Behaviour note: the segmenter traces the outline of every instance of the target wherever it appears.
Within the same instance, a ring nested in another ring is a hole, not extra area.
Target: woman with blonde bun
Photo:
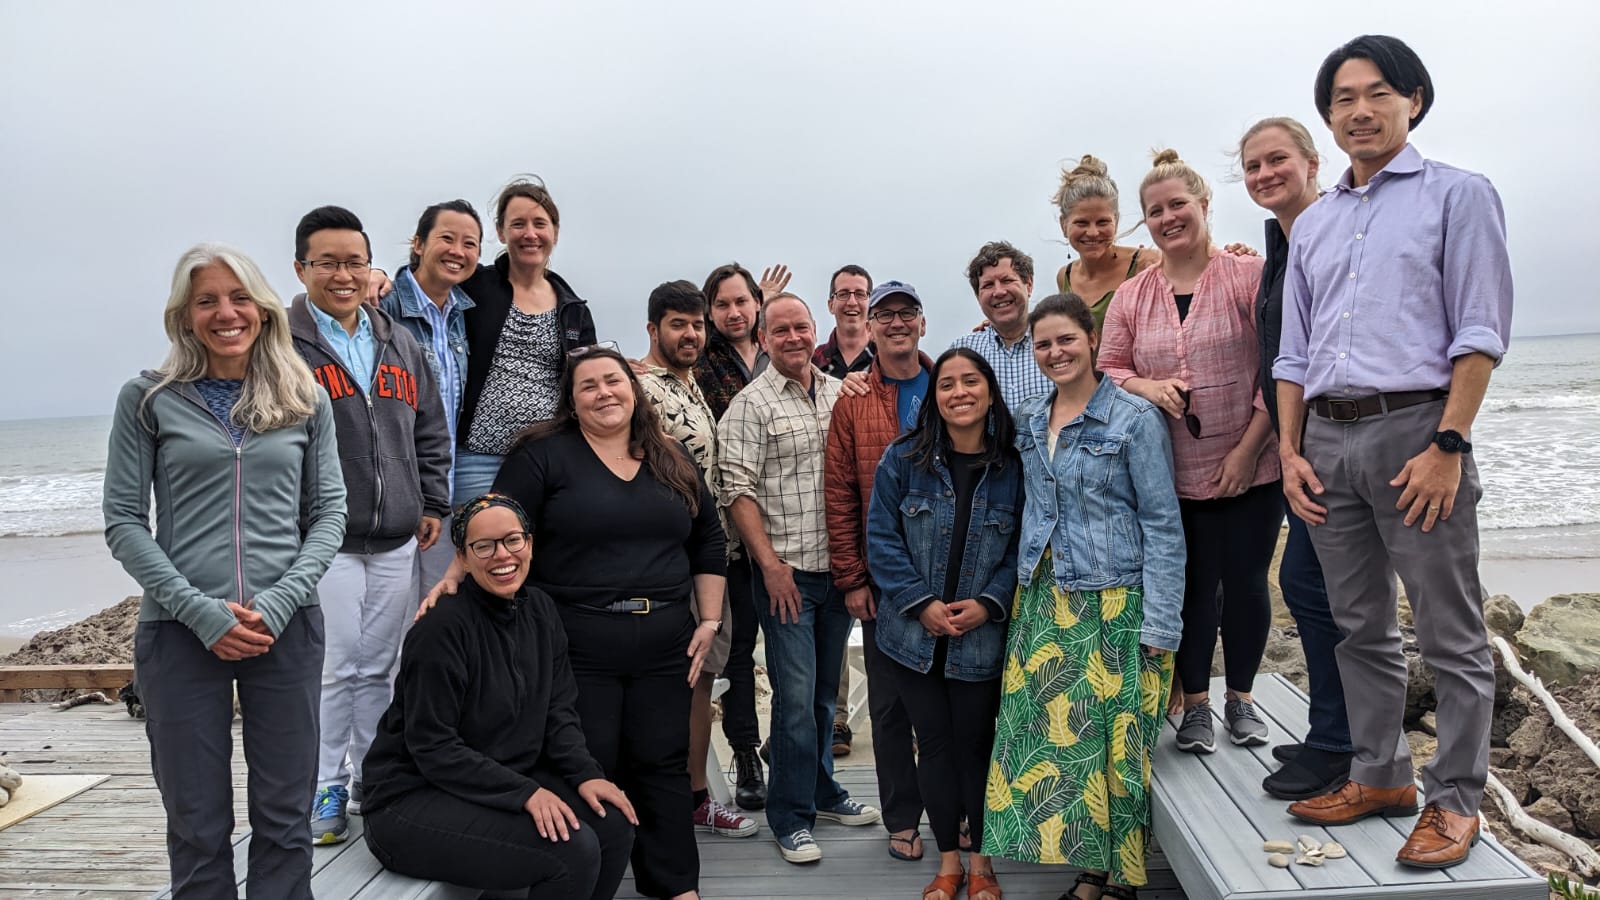
[[[1075,168],[1063,172],[1061,183],[1052,201],[1058,210],[1061,232],[1079,258],[1063,266],[1057,274],[1059,292],[1076,294],[1088,301],[1097,329],[1103,326],[1106,312],[1118,286],[1139,272],[1161,261],[1160,250],[1118,245],[1120,221],[1119,191],[1116,184],[1109,176],[1106,164],[1094,156],[1085,154]]]
[[[1125,390],[1149,400],[1167,413],[1187,556],[1182,638],[1175,667],[1183,689],[1184,718],[1176,739],[1179,750],[1204,754],[1215,751],[1214,724],[1209,698],[1211,660],[1220,629],[1226,673],[1225,730],[1234,745],[1265,745],[1269,732],[1249,693],[1265,646],[1271,616],[1266,577],[1283,516],[1277,444],[1262,395],[1255,307],[1264,262],[1257,256],[1236,256],[1214,246],[1209,223],[1210,189],[1203,177],[1171,150],[1160,151],[1139,189],[1144,221],[1162,254],[1162,261],[1122,284],[1108,312],[1099,360],[1101,369]]]

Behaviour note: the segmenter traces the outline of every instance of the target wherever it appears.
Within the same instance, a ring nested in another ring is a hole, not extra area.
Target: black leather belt
[[[1354,399],[1344,399],[1320,397],[1311,401],[1311,409],[1318,415],[1336,422],[1347,423],[1446,398],[1449,391],[1437,389],[1429,390],[1382,393]]]
[[[598,607],[602,610],[615,613],[627,613],[639,615],[646,615],[657,609],[661,609],[677,604],[680,600],[664,600],[645,598],[632,598],[625,600],[620,600]]]

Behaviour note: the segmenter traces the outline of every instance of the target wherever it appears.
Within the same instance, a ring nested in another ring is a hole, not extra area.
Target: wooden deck
[[[1219,715],[1217,753],[1199,756],[1179,752],[1171,738],[1164,735],[1154,758],[1154,829],[1188,895],[1198,900],[1371,897],[1547,900],[1547,884],[1486,833],[1465,864],[1446,870],[1422,870],[1400,866],[1393,859],[1417,819],[1375,819],[1324,829],[1298,821],[1286,813],[1287,803],[1265,795],[1259,782],[1277,766],[1269,747],[1240,748],[1225,742]],[[1307,729],[1307,698],[1281,675],[1265,675],[1256,679],[1255,698],[1272,730],[1272,744],[1300,741]],[[1293,865],[1288,869],[1271,868],[1260,845],[1266,840],[1294,840],[1299,834],[1342,843],[1351,854],[1348,859],[1331,860],[1322,868]],[[1221,697],[1224,688],[1221,678],[1213,681],[1212,694]],[[1168,735],[1175,731],[1176,719],[1168,724]]]

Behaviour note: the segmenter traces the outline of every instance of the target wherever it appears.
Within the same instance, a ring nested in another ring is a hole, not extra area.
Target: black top
[[[1289,239],[1276,219],[1268,218],[1265,224],[1266,257],[1257,297],[1257,326],[1260,354],[1260,383],[1266,407],[1276,433],[1279,424],[1275,380],[1272,375],[1272,367],[1279,352],[1282,328],[1283,296],[1289,249]]]
[[[478,400],[487,379],[494,353],[513,302],[513,291],[509,279],[508,257],[500,256],[492,267],[482,265],[461,286],[476,305],[463,314],[469,357],[456,431],[457,444],[464,448],[476,413]],[[557,323],[562,353],[596,343],[596,329],[588,305],[557,273],[546,271],[546,277],[557,296]]]
[[[974,497],[984,466],[980,454],[965,453],[950,451],[947,456],[948,468],[954,487],[956,506],[948,552],[949,556],[942,594],[943,600],[948,603],[962,598],[956,596],[965,552],[965,541],[956,540],[955,536],[968,534]]]
[[[468,577],[456,596],[445,598],[406,635],[393,700],[380,722],[362,768],[363,811],[374,812],[419,788],[430,785],[467,801],[496,809],[519,810],[540,786],[533,776],[536,769],[559,775],[574,788],[588,780],[605,776],[588,751],[575,706],[578,693],[569,663],[565,630],[548,595],[529,588],[510,601],[488,594]]]
[[[508,494],[522,504],[530,516],[534,534],[529,584],[548,592],[558,603],[597,606],[637,597],[659,600],[687,600],[692,594],[694,574],[726,575],[725,535],[718,520],[714,501],[702,480],[697,514],[691,518],[686,502],[655,478],[645,463],[631,482],[620,479],[599,459],[580,432],[576,428],[521,444],[507,456],[494,482],[494,491]],[[687,450],[674,442],[672,448],[690,458]]]
[[[1174,297],[1181,324],[1184,320],[1185,321],[1192,305],[1193,292],[1182,294],[1175,294]]]

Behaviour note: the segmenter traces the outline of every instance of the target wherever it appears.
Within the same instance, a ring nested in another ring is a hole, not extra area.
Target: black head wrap
[[[452,543],[459,550],[464,549],[469,522],[473,517],[487,509],[498,506],[511,510],[517,517],[523,531],[532,531],[527,515],[521,505],[508,495],[490,492],[476,497],[461,505],[453,515],[451,530]]]

